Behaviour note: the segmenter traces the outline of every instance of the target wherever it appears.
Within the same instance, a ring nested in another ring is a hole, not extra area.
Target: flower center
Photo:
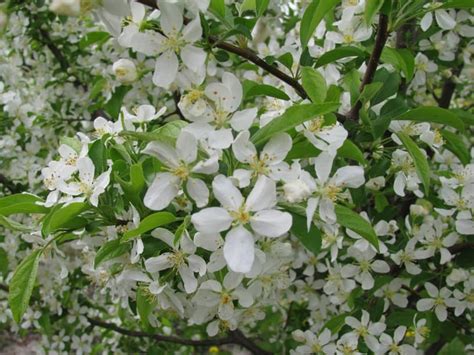
[[[322,126],[323,128],[324,120],[321,118],[317,118],[311,121],[310,122],[308,126],[308,130],[313,133],[315,133],[321,131]]]
[[[434,302],[436,306],[440,305],[444,305],[445,304],[445,300],[441,297],[437,297],[435,300],[435,302]]]
[[[179,251],[176,251],[168,257],[169,261],[173,264],[175,268],[177,268],[181,266],[185,263],[185,255],[183,252]]]
[[[220,303],[224,305],[228,304],[232,302],[232,297],[227,293],[223,293],[221,296]]]
[[[233,219],[241,223],[241,224],[245,224],[249,222],[251,217],[249,212],[245,210],[245,207],[243,206],[236,211],[231,211],[230,214]]]
[[[183,163],[176,168],[172,170],[172,173],[176,176],[183,180],[186,180],[189,176],[190,175],[188,167]]]
[[[323,191],[323,195],[332,201],[336,201],[338,197],[338,195],[341,191],[342,190],[341,188],[337,186],[332,184],[329,184],[325,186]]]
[[[180,35],[179,33],[170,33],[167,38],[164,40],[163,45],[166,49],[173,51],[177,54],[179,54],[181,48],[186,44],[184,40]]]

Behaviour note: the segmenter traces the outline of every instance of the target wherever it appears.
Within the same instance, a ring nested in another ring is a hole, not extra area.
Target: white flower
[[[380,337],[380,349],[375,353],[380,354],[384,354],[388,352],[389,355],[416,355],[416,350],[413,346],[406,344],[400,344],[404,337],[407,329],[405,326],[400,326],[395,329],[393,339],[389,334],[383,333]]]
[[[225,231],[234,226],[226,235],[223,251],[225,260],[232,271],[246,273],[250,271],[253,263],[255,254],[254,247],[254,235],[244,227],[250,226],[252,231],[260,235],[272,238],[278,237],[288,232],[292,224],[292,218],[289,213],[276,210],[276,187],[274,181],[262,175],[258,179],[253,189],[245,200],[240,191],[233,185],[231,179],[219,174],[212,183],[214,195],[223,207],[212,207],[204,209],[193,215],[191,220],[197,231],[207,234]]]
[[[322,152],[315,160],[315,170],[317,175],[315,197],[309,198],[306,210],[308,230],[318,205],[319,207],[319,215],[322,220],[328,223],[336,223],[336,215],[334,209],[334,204],[341,192],[346,188],[356,188],[360,186],[364,183],[364,171],[362,167],[358,166],[347,166],[339,168],[329,180],[330,174],[334,157],[326,152]]]
[[[249,141],[250,133],[247,131],[242,131],[237,137],[232,145],[232,150],[237,160],[242,163],[248,164],[252,172],[253,176],[265,175],[275,180],[279,180],[282,172],[288,170],[288,165],[283,161],[292,146],[292,139],[287,133],[280,133],[273,136],[266,144],[259,155],[257,153],[257,148]]]
[[[323,354],[330,355],[335,353],[336,347],[334,343],[330,343],[331,339],[331,333],[329,329],[324,329],[318,336],[309,330],[304,331],[298,330],[294,331],[292,335],[295,340],[306,343],[304,345],[298,346],[295,350],[295,354]]]
[[[404,250],[401,250],[391,255],[391,259],[398,265],[403,264],[408,273],[412,275],[417,275],[421,273],[421,268],[414,263],[418,260],[425,259],[429,257],[419,250],[415,248],[417,242],[418,242],[416,238],[411,238],[408,242]]]
[[[347,130],[337,121],[333,124],[326,124],[324,117],[320,117],[306,122],[301,126],[297,127],[297,130],[302,130],[305,137],[317,148],[322,151],[327,151],[332,155],[336,155],[338,149],[342,146],[348,135]]]
[[[202,30],[199,15],[183,28],[183,14],[181,8],[175,4],[164,1],[160,1],[160,21],[161,29],[163,34],[153,31],[137,32],[132,35],[130,45],[135,51],[143,53],[150,56],[159,55],[155,65],[155,69],[153,77],[153,83],[159,87],[168,88],[174,81],[178,73],[179,67],[178,54],[185,66],[195,73],[203,70],[206,57],[206,52],[201,48],[196,47],[192,44],[200,39],[202,34]]]
[[[438,250],[441,256],[440,260],[440,264],[444,264],[451,260],[452,256],[448,248],[454,245],[458,239],[457,233],[453,232],[445,236],[445,232],[447,225],[440,220],[438,219],[430,223],[425,223],[420,227],[419,234],[423,239],[419,241],[425,246],[421,254],[427,257],[433,257]]]
[[[165,107],[161,108],[157,113],[154,106],[150,105],[141,105],[134,111],[135,115],[131,114],[123,108],[122,111],[127,119],[128,119],[132,122],[141,124],[150,122],[159,118],[165,113],[167,108]]]
[[[441,29],[446,30],[451,30],[455,28],[456,24],[456,19],[451,16],[449,12],[443,9],[438,9],[434,11],[437,24]],[[433,21],[433,16],[432,12],[427,12],[421,20],[420,24],[421,28],[424,32],[428,30],[431,26]],[[436,4],[430,5],[436,8],[438,3],[434,3]]]
[[[128,59],[120,59],[113,64],[113,70],[116,76],[118,81],[125,84],[129,84],[134,82],[138,76],[136,68],[134,62]]]
[[[95,171],[95,167],[93,162],[88,156],[80,158],[77,162],[78,176],[78,181],[74,181],[62,184],[59,188],[62,192],[72,196],[83,195],[85,199],[88,199],[93,206],[98,207],[98,197],[104,192],[110,181],[111,168],[110,168],[95,179],[94,177]]]
[[[448,314],[447,311],[447,307],[455,307],[456,299],[449,297],[451,296],[451,292],[448,288],[444,287],[440,290],[435,286],[428,282],[424,284],[430,298],[423,298],[417,301],[416,307],[418,311],[423,312],[430,310],[434,308],[435,309],[435,313],[439,321],[444,322],[447,318]]]
[[[370,317],[368,312],[362,309],[362,316],[360,321],[352,316],[345,317],[345,323],[354,329],[350,333],[354,335],[357,338],[362,337],[367,345],[369,349],[375,352],[379,349],[380,344],[376,337],[380,335],[384,331],[386,327],[385,323],[381,322],[371,322]]]
[[[79,16],[80,14],[81,7],[80,0],[52,0],[52,1],[49,6],[49,9],[59,15],[66,16]]]
[[[405,189],[413,191],[415,195],[419,197],[423,197],[423,192],[419,189],[419,185],[421,182],[418,176],[412,159],[408,153],[404,151],[398,149],[393,152],[392,158],[392,167],[396,170],[394,184],[394,190],[397,195],[404,197],[405,195]]]
[[[372,249],[367,249],[364,253],[355,248],[349,248],[349,255],[353,257],[356,261],[354,264],[350,264],[344,265],[341,272],[342,276],[347,278],[354,277],[361,285],[364,290],[372,289],[374,285],[374,280],[372,276],[372,272],[381,273],[387,273],[391,270],[389,266],[384,260],[372,260],[376,254]]]
[[[167,269],[172,268],[178,272],[183,282],[186,293],[193,293],[197,288],[198,283],[194,273],[199,273],[200,277],[204,275],[206,271],[206,263],[200,256],[194,255],[196,247],[190,239],[187,233],[183,233],[178,246],[175,246],[174,242],[174,235],[168,230],[161,228],[157,228],[152,232],[152,236],[165,242],[172,250],[172,252],[166,252],[156,257],[149,258],[145,262],[145,267],[148,272],[155,273]]]
[[[158,141],[150,142],[143,152],[153,156],[160,160],[168,171],[158,173],[145,194],[144,201],[145,206],[153,210],[161,210],[167,207],[175,197],[179,194],[182,184],[185,183],[187,192],[196,203],[197,207],[202,207],[206,205],[208,201],[209,193],[207,186],[201,179],[192,176],[195,174],[212,174],[218,171],[218,163],[217,156],[213,156],[203,161],[199,161],[198,156],[198,143],[195,137],[189,132],[182,130],[177,139],[175,148],[164,142]]]

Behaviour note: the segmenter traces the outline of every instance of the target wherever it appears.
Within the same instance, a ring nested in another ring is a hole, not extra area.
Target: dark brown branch
[[[464,242],[466,243],[461,243],[453,245],[453,246],[448,248],[449,252],[452,254],[456,254],[468,249],[474,249],[474,242]]]
[[[461,73],[463,66],[463,64],[462,64],[452,70],[452,75],[445,81],[443,86],[441,95],[439,98],[438,103],[439,107],[447,109],[449,108],[456,86],[454,79],[456,77]]]
[[[167,336],[163,335],[125,329],[111,323],[104,322],[104,321],[88,317],[88,320],[91,325],[111,330],[126,336],[141,338],[147,338],[152,339],[158,342],[166,342],[191,346],[208,346],[234,344],[239,345],[245,348],[255,354],[271,354],[260,348],[238,330],[230,332],[228,336],[223,338],[219,338],[198,340],[189,339],[172,336]]]
[[[368,62],[366,71],[362,82],[360,88],[361,94],[366,85],[372,83],[375,73],[379,63],[382,52],[388,38],[388,18],[385,14],[380,14],[379,19],[378,28],[376,37],[375,44]],[[355,121],[359,120],[359,112],[362,107],[362,102],[358,99],[354,106],[348,114],[348,118]]]

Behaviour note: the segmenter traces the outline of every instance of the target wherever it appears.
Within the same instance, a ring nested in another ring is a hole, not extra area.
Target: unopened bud
[[[81,9],[80,0],[52,0],[51,5],[50,3],[49,9],[53,12],[59,15],[68,16],[79,16],[80,14]]]
[[[137,78],[137,72],[135,64],[131,60],[127,59],[120,59],[113,64],[113,70],[116,76],[118,81],[122,83],[127,84],[134,82]]]

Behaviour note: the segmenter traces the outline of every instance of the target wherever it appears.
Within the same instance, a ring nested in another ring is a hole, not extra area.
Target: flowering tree
[[[10,0],[0,6],[0,144],[2,151],[0,158],[0,330],[21,335],[40,333],[41,353],[185,353],[247,350],[256,354],[417,354],[462,354],[473,350],[474,267],[474,161],[472,156],[474,20],[473,1],[380,0],[244,1],[204,0]]]

